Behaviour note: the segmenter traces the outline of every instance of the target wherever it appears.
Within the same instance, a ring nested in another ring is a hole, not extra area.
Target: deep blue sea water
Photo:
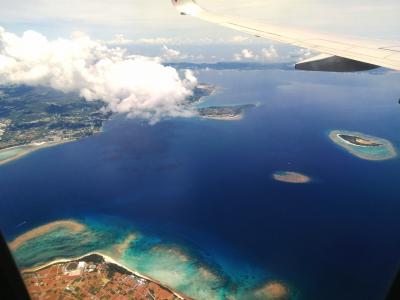
[[[400,159],[376,162],[359,159],[332,143],[328,137],[330,131],[336,129],[356,131],[390,140],[396,148],[400,148],[400,74],[387,71],[349,74],[330,74],[273,69],[260,71],[225,71],[205,70],[197,74],[201,81],[220,86],[219,92],[207,100],[209,104],[229,104],[260,103],[258,107],[248,111],[242,121],[223,121],[192,119],[166,120],[151,126],[139,121],[116,117],[107,123],[103,133],[80,141],[38,151],[22,159],[0,167],[0,226],[10,240],[18,234],[38,225],[64,218],[98,221],[125,230],[126,223],[149,235],[188,249],[240,284],[248,279],[251,284],[272,278],[286,282],[293,288],[300,299],[312,300],[383,299],[392,278],[400,265]],[[302,172],[313,178],[312,184],[292,185],[275,181],[270,177],[277,170]]]

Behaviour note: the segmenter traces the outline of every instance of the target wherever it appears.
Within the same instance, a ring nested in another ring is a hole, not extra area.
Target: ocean
[[[291,299],[320,300],[383,299],[400,263],[400,199],[399,158],[377,162],[359,159],[333,143],[328,136],[331,130],[354,131],[387,139],[399,150],[400,144],[400,74],[384,70],[349,74],[306,72],[273,68],[266,70],[198,70],[199,81],[219,86],[218,92],[207,99],[206,105],[260,104],[247,112],[242,121],[223,121],[186,118],[165,120],[154,125],[118,116],[107,122],[102,133],[80,141],[40,150],[18,160],[0,167],[0,227],[10,240],[29,229],[55,220],[72,218],[84,222],[97,234],[85,244],[71,237],[56,246],[49,237],[17,251],[15,255],[20,266],[25,267],[63,256],[77,256],[93,250],[106,248],[122,239],[127,232],[137,232],[142,238],[120,258],[127,265],[160,280],[167,280],[169,285],[199,299],[226,299],[233,294],[238,299],[251,299],[250,293],[269,281],[284,282],[291,290]],[[302,172],[313,179],[309,184],[291,184],[274,181],[271,175],[277,171]],[[217,278],[199,278],[199,269],[205,266]],[[176,253],[184,253],[188,258],[178,262]],[[160,253],[153,249],[180,249]]]

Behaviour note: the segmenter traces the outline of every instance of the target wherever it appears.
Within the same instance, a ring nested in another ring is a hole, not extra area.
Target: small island
[[[213,106],[201,108],[198,109],[198,113],[200,117],[208,119],[220,120],[229,121],[236,120],[240,120],[243,118],[245,111],[256,106],[255,104],[243,104],[245,105],[225,106]]]
[[[344,131],[335,130],[330,132],[329,136],[332,141],[346,150],[350,153],[362,159],[376,161],[392,159],[398,155],[394,147],[388,140],[372,136],[357,132]]]
[[[311,180],[311,178],[303,174],[295,172],[283,171],[279,171],[275,173],[274,172],[273,177],[274,179],[281,182],[297,184],[302,184],[309,183]]]
[[[46,265],[22,271],[22,276],[32,299],[117,299],[149,299],[184,300],[189,298],[179,294],[168,287],[150,278],[128,269],[114,261],[113,259],[100,253],[90,253],[83,257],[72,259],[54,261]]]

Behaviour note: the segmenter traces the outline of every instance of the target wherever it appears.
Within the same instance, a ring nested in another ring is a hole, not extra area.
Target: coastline
[[[200,116],[200,118],[205,119],[213,120],[226,121],[238,121],[243,119],[243,114],[238,114],[240,115],[230,116]]]
[[[331,130],[328,135],[331,141],[342,148],[346,150],[351,154],[361,159],[372,161],[383,161],[392,159],[398,156],[397,152],[395,148],[390,141],[385,139],[365,134],[358,132],[354,132],[343,130]],[[373,142],[381,144],[381,146],[374,147],[363,145],[356,145],[349,142],[343,139],[338,135],[342,134],[352,135],[363,138],[363,139],[372,140]],[[363,153],[367,150],[375,150],[370,153]],[[383,149],[385,153],[381,153]],[[359,150],[364,149],[361,151]]]
[[[65,140],[57,142],[46,142],[38,144],[39,143],[34,143],[23,145],[15,146],[7,148],[0,150],[0,155],[10,151],[16,150],[20,150],[21,151],[15,154],[16,155],[11,155],[10,157],[3,159],[0,158],[0,166],[11,162],[19,159],[30,154],[31,153],[41,149],[52,147],[66,143],[72,142],[76,140],[75,139],[71,139],[69,140]]]
[[[69,262],[72,261],[79,260],[87,256],[94,255],[98,255],[104,258],[105,262],[114,264],[130,272],[136,276],[140,277],[153,282],[169,290],[177,297],[182,300],[193,300],[193,298],[189,297],[158,281],[148,276],[142,274],[135,270],[129,268],[120,263],[110,256],[98,251],[90,252],[82,256],[69,258],[68,259],[64,258],[60,258],[39,266],[28,268],[21,270],[20,269],[21,273],[33,273],[38,271],[49,267],[56,264]]]

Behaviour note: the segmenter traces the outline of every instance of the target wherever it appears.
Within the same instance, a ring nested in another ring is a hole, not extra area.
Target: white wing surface
[[[171,0],[175,7],[182,15],[189,15],[210,22],[256,36],[289,44],[319,52],[323,54],[303,62],[297,63],[296,68],[306,70],[329,71],[356,71],[372,69],[378,67],[383,67],[396,70],[400,70],[400,42],[382,41],[376,41],[365,39],[344,38],[275,26],[262,23],[258,23],[243,19],[214,14],[202,8],[193,0]]]

